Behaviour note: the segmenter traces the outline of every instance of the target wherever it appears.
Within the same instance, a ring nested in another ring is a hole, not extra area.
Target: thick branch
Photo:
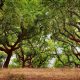
[[[65,65],[63,61],[61,59],[56,50],[55,49],[56,55],[57,57],[62,64]]]
[[[73,53],[80,62],[80,58],[78,57],[79,55],[75,53],[73,47],[71,47],[71,49]],[[75,48],[77,52],[78,53],[77,49]]]
[[[64,29],[70,36],[69,37],[64,33],[60,32],[60,33],[71,40],[72,40],[79,43],[80,41],[80,39],[74,38],[76,37],[72,35],[74,34],[71,34],[68,30],[67,31],[65,27]]]
[[[5,49],[1,47],[0,46],[0,51],[4,51],[5,53]]]
[[[69,12],[75,15],[79,18],[80,18],[80,15],[74,11],[68,10]]]
[[[16,51],[15,50],[20,48],[20,46],[16,47],[12,50]]]
[[[80,33],[80,27],[76,24],[72,22],[66,24],[68,24],[68,25],[76,27],[79,31]]]
[[[19,43],[19,39],[17,39],[17,40],[12,47],[14,47]]]
[[[75,36],[70,36],[69,38],[74,41],[79,43],[80,41],[80,39],[75,38]]]

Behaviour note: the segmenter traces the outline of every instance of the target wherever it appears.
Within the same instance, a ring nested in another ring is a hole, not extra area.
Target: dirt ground
[[[40,69],[26,68],[23,69],[21,68],[18,69],[0,69],[0,80],[6,80],[7,76],[11,74],[16,75],[25,75],[26,77],[26,79],[24,80],[80,80],[80,69],[76,68],[71,68],[73,69],[67,68],[54,69],[56,68],[49,69],[45,69],[45,68]]]

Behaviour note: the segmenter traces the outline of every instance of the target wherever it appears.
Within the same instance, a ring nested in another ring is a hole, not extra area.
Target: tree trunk
[[[22,64],[22,68],[26,67],[25,66],[25,61],[23,61]]]
[[[3,66],[3,68],[8,68],[9,63],[12,55],[12,51],[11,53],[8,53],[6,60]]]

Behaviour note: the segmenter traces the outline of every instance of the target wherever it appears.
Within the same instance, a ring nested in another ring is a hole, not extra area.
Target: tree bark
[[[12,55],[12,52],[11,52],[9,53],[8,54],[6,60],[3,66],[3,68],[8,68],[9,63]]]
[[[22,64],[22,68],[26,67],[25,66],[25,62],[23,60]]]

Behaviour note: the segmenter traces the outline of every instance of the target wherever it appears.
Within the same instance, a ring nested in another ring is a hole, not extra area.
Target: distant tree
[[[50,27],[52,27],[51,31],[52,29],[51,34],[52,34],[51,38],[56,42],[60,41],[59,42],[63,43],[62,45],[70,45],[65,48],[70,48],[68,51],[70,50],[73,55],[78,59],[75,60],[80,61],[80,55],[79,51],[76,51],[76,53],[75,53],[76,47],[80,48],[80,34],[79,36],[80,32],[80,26],[79,28],[80,24],[80,15],[79,17],[80,13],[80,0],[44,0],[42,1],[44,5],[45,6],[46,6],[48,10],[48,14],[51,14],[51,18],[50,18],[51,20],[50,21],[52,26]],[[60,63],[62,64],[64,62],[64,60],[61,60]],[[75,65],[77,66],[76,62]],[[59,56],[56,57],[59,58]],[[61,47],[64,48],[63,46]],[[65,51],[64,54],[66,53]],[[62,61],[62,63],[61,62]]]
[[[19,48],[21,49],[16,51],[17,58],[21,64],[23,68],[24,67],[47,67],[49,63],[49,59],[53,58],[52,57],[52,51],[48,48],[51,47],[47,45],[49,44],[44,40],[45,38],[42,39],[35,42],[37,43],[34,42],[34,43],[29,40],[27,41],[27,45],[24,46],[24,45],[21,47]],[[39,36],[38,35],[38,37],[39,37]],[[38,38],[37,37],[37,39],[38,39]],[[40,42],[42,43],[39,43]],[[33,44],[34,44],[34,45],[33,46]],[[47,48],[47,46],[48,46],[48,47]]]

